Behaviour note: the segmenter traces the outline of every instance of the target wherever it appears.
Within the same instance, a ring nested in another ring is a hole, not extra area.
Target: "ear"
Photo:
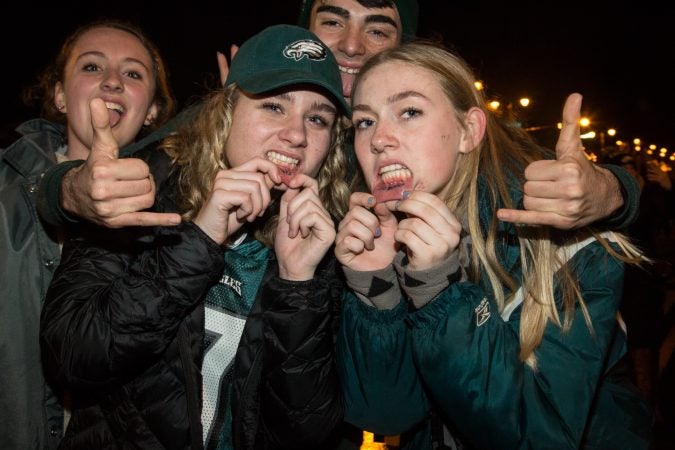
[[[58,111],[65,114],[67,112],[67,108],[66,103],[65,94],[62,83],[60,81],[55,84],[54,89],[54,105]]]
[[[155,102],[153,102],[149,109],[145,119],[144,124],[146,126],[152,125],[156,119],[159,112],[159,108]]]
[[[486,116],[484,111],[477,107],[471,107],[465,116],[465,127],[464,132],[460,140],[460,146],[459,151],[462,153],[469,153],[479,146],[484,137],[486,126]]]

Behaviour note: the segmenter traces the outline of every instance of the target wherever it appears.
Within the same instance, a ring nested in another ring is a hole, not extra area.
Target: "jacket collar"
[[[27,177],[37,172],[42,172],[56,163],[56,151],[65,143],[65,127],[42,119],[33,119],[19,125],[15,130],[23,136],[0,153],[0,159],[13,167],[22,176]]]

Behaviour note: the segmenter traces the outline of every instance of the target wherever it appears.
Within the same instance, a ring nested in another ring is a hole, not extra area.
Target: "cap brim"
[[[299,85],[303,84],[316,86],[326,91],[332,99],[348,118],[351,116],[351,109],[349,103],[344,99],[341,89],[338,93],[330,84],[319,78],[312,77],[305,71],[279,70],[267,71],[250,76],[244,81],[239,81],[238,86],[245,91],[257,95],[261,95],[282,88],[294,85]]]

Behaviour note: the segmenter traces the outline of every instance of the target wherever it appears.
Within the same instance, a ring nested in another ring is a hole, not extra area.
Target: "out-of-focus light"
[[[610,136],[615,136],[616,134],[616,129],[611,128],[607,130],[607,134]]]
[[[656,150],[657,146],[655,144],[651,144],[650,146],[649,144],[649,149],[652,150]]]
[[[581,134],[580,137],[582,139],[591,139],[595,138],[596,134],[594,131],[591,131],[584,134]]]
[[[500,106],[500,102],[495,100],[496,101],[490,101],[488,104],[488,106],[491,110],[496,111]]]
[[[483,85],[482,81],[478,80],[474,82],[474,87],[475,85],[476,90],[481,91],[484,89],[484,85]]]
[[[519,102],[522,107],[528,107],[530,103],[530,99],[525,97],[520,99],[519,98]]]
[[[633,142],[635,145],[639,145],[641,144],[641,140],[639,138],[635,138],[633,141]]]
[[[562,123],[560,122],[558,122],[556,126],[558,130],[562,129]]]
[[[585,127],[589,126],[591,122],[589,118],[583,117],[579,119],[579,122],[580,126]]]

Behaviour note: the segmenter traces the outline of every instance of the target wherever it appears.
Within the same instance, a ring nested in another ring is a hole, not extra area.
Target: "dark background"
[[[652,143],[675,152],[675,108],[673,90],[675,79],[675,17],[644,2],[630,7],[613,4],[546,2],[531,5],[519,2],[495,6],[487,2],[464,0],[421,0],[420,36],[442,38],[448,46],[463,55],[486,83],[488,93],[508,103],[526,95],[532,99],[532,105],[523,115],[528,126],[551,125],[557,123],[565,96],[574,91],[584,94],[583,112],[602,128],[613,127],[618,130],[617,138],[629,140],[639,136],[646,145]],[[121,0],[41,4],[29,1],[13,5],[11,14],[6,3],[0,17],[0,43],[2,51],[3,87],[0,91],[0,125],[4,131],[37,114],[36,110],[25,107],[21,101],[21,90],[34,82],[38,73],[55,55],[62,40],[77,26],[91,19],[108,16],[127,18],[142,26],[158,45],[168,62],[172,84],[182,107],[214,85],[217,75],[216,50],[229,53],[229,44],[241,42],[267,25],[295,22],[301,0],[222,1],[215,4],[204,2],[183,2],[179,4]]]

